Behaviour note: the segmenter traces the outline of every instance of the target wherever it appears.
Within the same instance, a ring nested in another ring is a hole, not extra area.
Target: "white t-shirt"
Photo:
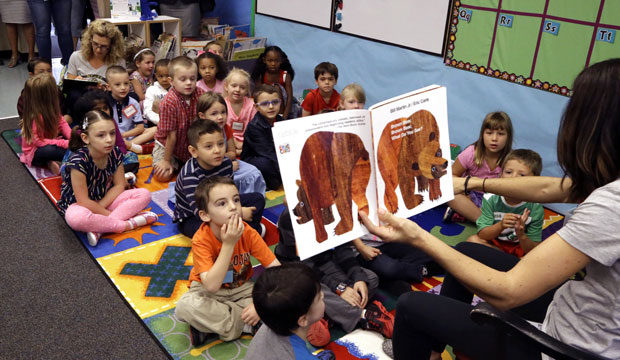
[[[163,88],[157,80],[153,85],[147,88],[143,105],[144,109],[144,114],[147,119],[155,124],[159,124],[159,114],[152,110],[152,105],[156,99],[162,100],[165,95],[167,94],[168,90]]]
[[[586,268],[587,273],[583,281],[568,281],[556,291],[554,298],[548,309],[543,328],[545,332],[564,342],[603,356],[610,359],[620,359],[620,186],[620,179],[595,190],[586,200],[575,209],[574,214],[564,226],[557,232],[559,236],[572,246],[589,256],[592,260]]]

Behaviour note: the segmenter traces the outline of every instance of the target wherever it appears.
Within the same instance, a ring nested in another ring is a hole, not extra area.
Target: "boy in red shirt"
[[[155,136],[155,144],[153,154],[154,177],[161,182],[168,182],[173,176],[175,171],[178,171],[191,156],[188,149],[187,130],[197,115],[196,107],[198,98],[204,91],[196,87],[197,75],[196,63],[186,56],[180,56],[171,60],[169,66],[169,76],[172,87],[160,103],[160,119]]]
[[[307,94],[302,104],[302,117],[321,113],[325,111],[335,111],[339,107],[340,95],[333,87],[337,84],[338,76],[338,68],[334,64],[327,62],[322,62],[315,67],[314,72],[315,78],[318,88]]]
[[[228,177],[215,176],[203,179],[196,189],[195,195],[200,217],[204,222],[191,240],[194,265],[190,273],[190,289],[178,301],[175,312],[176,317],[190,325],[190,338],[193,346],[200,346],[216,333],[224,341],[230,341],[239,337],[242,332],[253,333],[260,319],[254,307],[252,300],[253,283],[249,281],[253,272],[250,255],[255,257],[265,268],[281,265],[258,233],[242,220],[239,192],[233,180]]]

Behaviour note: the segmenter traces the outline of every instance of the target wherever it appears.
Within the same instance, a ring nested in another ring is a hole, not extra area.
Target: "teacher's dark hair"
[[[620,59],[611,59],[593,65],[583,70],[574,81],[573,94],[564,113],[560,126],[557,144],[558,161],[564,172],[564,177],[572,179],[569,200],[576,202],[583,201],[594,190],[616,180],[620,174],[620,101],[618,97],[620,93]]]

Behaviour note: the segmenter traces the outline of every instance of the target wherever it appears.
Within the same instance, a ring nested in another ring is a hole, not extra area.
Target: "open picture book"
[[[272,130],[288,206],[293,224],[298,254],[302,260],[352,240],[368,233],[358,217],[358,210],[365,211],[374,222],[378,224],[377,209],[383,208],[400,217],[410,217],[453,199],[448,128],[446,88],[433,85],[379,103],[366,110],[337,111],[275,123]]]

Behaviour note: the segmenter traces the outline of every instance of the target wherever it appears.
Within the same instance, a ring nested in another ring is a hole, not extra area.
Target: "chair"
[[[482,302],[474,307],[470,314],[471,319],[478,324],[489,324],[501,331],[521,338],[529,345],[539,350],[543,353],[557,360],[606,360],[606,358],[600,356],[564,343],[552,337],[512,312],[507,312],[501,311],[495,308],[488,303]]]

